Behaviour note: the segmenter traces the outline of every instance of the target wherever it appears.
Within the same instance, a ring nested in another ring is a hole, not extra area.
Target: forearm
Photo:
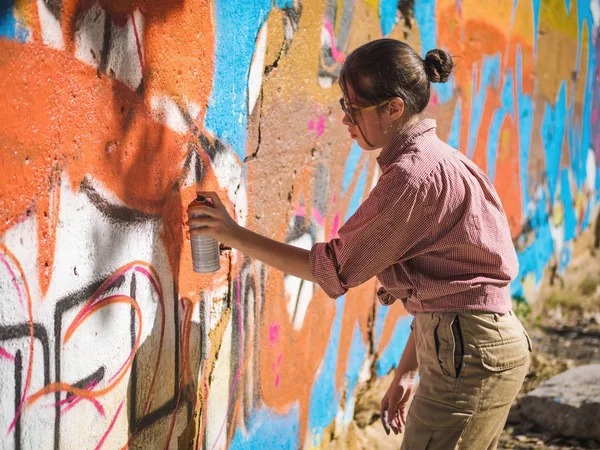
[[[406,375],[412,376],[416,376],[418,365],[416,353],[416,349],[414,337],[414,332],[411,331],[409,336],[408,341],[404,350],[400,361],[396,370],[395,378],[399,379]]]
[[[305,280],[316,282],[310,271],[309,262],[309,251],[304,249],[276,241],[253,232],[243,227],[240,227],[233,242],[232,246],[245,254],[281,271],[287,274],[292,275]]]

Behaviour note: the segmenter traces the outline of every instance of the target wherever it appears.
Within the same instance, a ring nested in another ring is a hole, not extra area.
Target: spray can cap
[[[194,201],[203,203],[207,206],[213,207],[214,205],[211,199],[207,197],[197,194],[196,200]]]

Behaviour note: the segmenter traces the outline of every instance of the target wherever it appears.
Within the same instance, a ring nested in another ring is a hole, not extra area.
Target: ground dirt
[[[575,366],[592,363],[600,363],[600,249],[595,248],[595,237],[591,231],[579,237],[574,246],[572,259],[567,269],[561,275],[550,269],[546,274],[535,303],[515,303],[515,310],[531,336],[533,344],[532,363],[521,392],[512,409],[498,448],[503,449],[544,449],[563,450],[600,449],[600,442],[578,440],[560,436],[560,430],[542,430],[519,413],[519,399],[544,381],[555,375]],[[379,420],[379,404],[394,374],[390,374],[361,387],[357,393],[354,419],[347,428],[336,428],[335,423],[326,430],[322,448],[329,450],[396,449],[400,448],[401,436],[385,435]]]

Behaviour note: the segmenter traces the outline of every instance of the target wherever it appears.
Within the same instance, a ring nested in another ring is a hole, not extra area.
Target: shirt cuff
[[[383,287],[380,287],[377,292],[377,296],[379,301],[382,305],[388,306],[395,302],[396,298],[392,297]]]
[[[331,249],[328,243],[315,243],[309,253],[309,263],[310,271],[318,284],[328,296],[335,299],[346,293],[347,289],[341,283],[337,271],[337,261],[335,253]]]

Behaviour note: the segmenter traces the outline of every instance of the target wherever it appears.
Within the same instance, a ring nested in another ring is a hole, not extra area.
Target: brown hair
[[[454,65],[452,57],[445,51],[438,49],[430,50],[424,60],[406,43],[393,39],[385,38],[372,41],[356,49],[347,57],[340,74],[339,83],[344,94],[348,97],[348,84],[352,87],[358,97],[374,105],[397,96],[403,100],[408,114],[413,115],[421,113],[426,107],[430,98],[430,83],[446,82],[452,72]]]

